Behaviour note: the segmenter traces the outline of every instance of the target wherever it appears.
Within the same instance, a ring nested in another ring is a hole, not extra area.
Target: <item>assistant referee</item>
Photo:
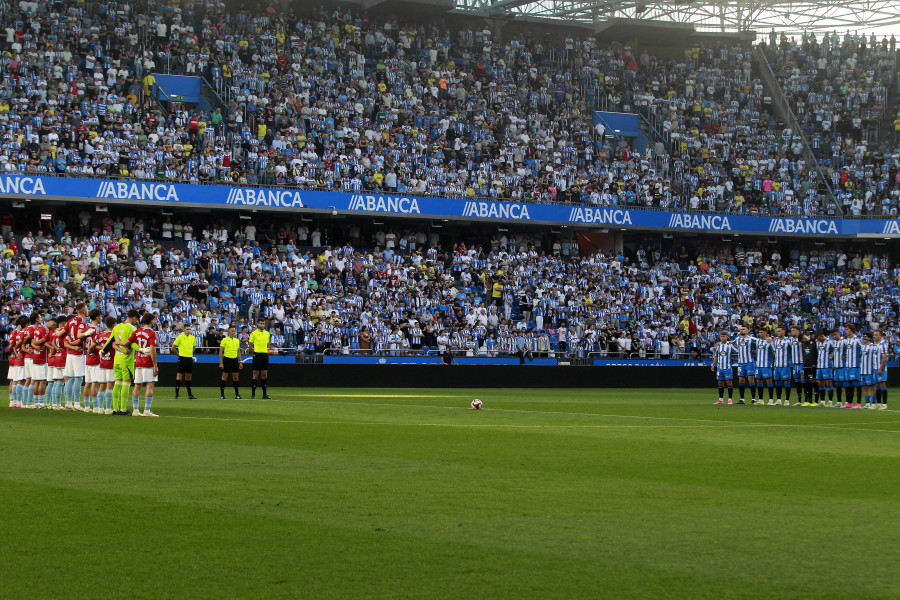
[[[191,334],[189,323],[185,323],[180,326],[181,332],[174,340],[172,346],[172,352],[178,354],[178,364],[176,378],[175,399],[178,399],[183,380],[188,393],[188,399],[198,399],[192,394],[191,384],[193,364],[194,362],[193,356],[197,341],[196,337]]]
[[[225,387],[229,372],[232,376],[235,399],[242,399],[239,393],[239,372],[242,368],[240,342],[236,335],[236,326],[230,326],[227,331],[227,336],[222,339],[220,343],[219,354],[219,368],[223,370],[220,383],[220,399],[225,399]]]
[[[267,379],[269,363],[269,351],[270,333],[265,329],[266,319],[259,319],[257,323],[257,328],[250,335],[249,342],[253,349],[252,378],[252,393],[251,398],[255,399],[257,384],[261,385],[263,392],[263,399],[271,399],[267,392]]]

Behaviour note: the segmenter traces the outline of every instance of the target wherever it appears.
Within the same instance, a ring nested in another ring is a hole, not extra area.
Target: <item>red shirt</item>
[[[34,325],[29,325],[23,330],[23,334],[21,338],[23,343],[22,348],[22,352],[25,358],[30,359],[33,357],[32,354],[33,349],[30,343],[30,339],[34,337],[33,333],[34,329]],[[26,342],[25,340],[29,340]]]
[[[79,340],[78,335],[82,332],[87,329],[84,319],[79,316],[73,316],[66,322],[65,329],[66,333],[65,337],[65,341],[71,344],[79,345],[81,349],[77,351],[66,349],[68,354],[80,356],[84,354],[83,340]]]
[[[23,339],[23,330],[16,329],[10,333],[9,338],[11,352],[9,362],[10,366],[24,366],[24,360],[20,349],[15,348],[16,344]]]
[[[86,366],[98,366],[100,363],[100,358],[99,349],[95,349],[94,351],[87,354],[86,357]],[[90,346],[98,342],[99,333],[96,333],[84,339],[84,348],[86,349]]]
[[[40,349],[32,348],[32,354],[33,364],[38,365],[42,365],[46,364],[47,355],[46,342]],[[41,325],[35,325],[32,330],[32,341],[45,341],[51,335],[47,329],[47,328]]]
[[[54,368],[65,368],[67,354],[62,345],[62,338],[51,332],[47,343],[48,351],[53,348],[54,352],[51,356],[48,353],[47,366]]]
[[[152,329],[145,327],[141,327],[135,331],[129,339],[128,344],[136,342],[141,349],[146,349],[156,346],[156,334]],[[136,352],[135,357],[135,368],[154,368],[153,359],[149,354],[145,354],[141,352]]]
[[[113,369],[114,365],[114,356],[115,352],[110,344],[109,351],[104,354],[100,353],[100,361],[99,365],[101,369]],[[94,335],[95,342],[102,348],[106,343],[111,335],[111,331],[104,331]]]

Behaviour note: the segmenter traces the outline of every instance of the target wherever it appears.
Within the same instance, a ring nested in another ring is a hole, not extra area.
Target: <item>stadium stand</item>
[[[900,300],[900,268],[880,246],[819,245],[794,241],[781,246],[765,242],[724,243],[719,239],[675,240],[667,248],[659,236],[631,243],[622,251],[581,256],[578,243],[570,237],[524,231],[520,233],[449,232],[442,235],[411,225],[362,229],[357,222],[333,227],[324,222],[246,221],[229,229],[218,220],[192,226],[189,222],[136,219],[125,213],[96,219],[83,210],[75,227],[86,236],[71,236],[62,220],[52,233],[7,238],[0,249],[0,265],[5,276],[0,323],[6,329],[13,314],[35,310],[57,313],[76,299],[115,317],[134,307],[159,314],[161,345],[171,341],[177,323],[189,322],[201,347],[215,347],[223,326],[233,322],[246,339],[258,317],[266,318],[275,344],[287,352],[346,354],[366,351],[385,355],[441,349],[448,345],[465,355],[511,355],[518,332],[523,330],[534,353],[592,357],[696,358],[706,353],[721,329],[735,329],[742,323],[766,327],[779,323],[798,323],[810,330],[854,323],[865,330],[880,329],[895,338]]]
[[[653,207],[751,214],[807,215],[835,214],[822,200],[823,183],[800,155],[795,133],[771,116],[769,95],[754,74],[749,48],[693,45],[677,60],[619,43],[567,38],[562,47],[525,35],[500,44],[491,31],[380,21],[335,9],[304,17],[292,14],[229,12],[219,3],[81,3],[65,2],[4,4],[0,15],[5,25],[0,128],[5,143],[0,156],[5,172],[294,186],[461,197]],[[838,143],[831,176],[869,204],[892,215],[898,194],[896,154],[888,153],[870,163],[871,152]],[[641,151],[630,138],[597,129],[592,117],[596,109],[630,111],[643,115],[650,143]],[[851,122],[882,101],[889,52],[878,46],[851,68],[878,70],[866,77],[879,82],[864,102],[853,100]],[[159,72],[203,77],[206,101],[184,104],[154,83]],[[808,69],[810,57],[779,46],[780,69]],[[849,55],[858,42],[854,36],[831,46],[838,57]],[[843,83],[849,63],[839,58],[831,70],[837,86]],[[842,200],[853,214],[863,214],[846,194]],[[809,87],[791,70],[791,86]]]
[[[896,83],[893,79],[896,50],[895,41],[846,35],[842,37],[835,34],[823,36],[820,43],[812,36],[804,35],[799,42],[783,37],[777,47],[767,49],[770,62],[777,71],[785,92],[820,162],[827,168],[833,189],[838,190],[844,214],[853,216],[870,215],[896,216],[898,199],[897,168],[891,152],[880,152],[880,141],[892,141],[894,121],[890,108],[896,113],[896,93],[890,94]],[[893,96],[894,102],[889,107],[889,96]]]
[[[379,20],[337,9],[305,15],[229,11],[221,3],[78,2],[0,4],[3,74],[0,83],[0,160],[6,173],[280,186],[702,211],[730,214],[810,216],[836,214],[823,200],[823,181],[802,156],[800,138],[808,135],[839,194],[845,216],[896,216],[900,187],[898,140],[880,135],[871,124],[896,108],[895,44],[855,38],[786,40],[766,52],[805,130],[791,131],[771,115],[772,96],[757,76],[749,46],[689,44],[674,55],[586,37],[562,43],[522,35],[500,42],[491,31]],[[160,219],[113,211],[98,219],[86,210],[41,230],[6,213],[3,219],[3,327],[18,311],[57,311],[76,298],[115,316],[134,306],[159,313],[164,345],[175,322],[188,321],[202,345],[214,346],[216,328],[231,322],[244,327],[265,316],[279,348],[310,353],[426,351],[449,345],[471,354],[509,354],[516,330],[525,330],[533,352],[575,355],[699,356],[707,350],[715,332],[746,317],[756,323],[801,322],[809,329],[849,323],[895,331],[900,268],[885,249],[866,244],[818,246],[810,240],[783,246],[749,239],[746,246],[714,239],[633,238],[620,250],[582,256],[575,237],[543,231],[443,233],[402,222],[361,232],[359,223],[260,218],[239,225],[182,212]],[[640,114],[645,148],[593,121],[595,110]],[[163,74],[202,77],[201,101],[188,103],[157,85]]]

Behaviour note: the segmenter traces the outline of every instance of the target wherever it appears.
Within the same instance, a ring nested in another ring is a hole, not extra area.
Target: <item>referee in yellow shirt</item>
[[[219,352],[219,367],[222,371],[220,386],[220,399],[225,400],[225,387],[229,373],[231,373],[235,395],[235,399],[242,399],[239,393],[239,372],[242,368],[240,342],[236,335],[236,327],[232,325],[228,327],[227,336],[221,340]]]
[[[249,341],[253,351],[252,374],[252,392],[251,399],[255,399],[257,384],[261,385],[263,392],[263,399],[271,399],[267,392],[267,379],[269,363],[269,351],[270,333],[265,329],[266,319],[259,319],[257,323],[257,329],[250,334]]]
[[[194,350],[197,342],[196,337],[191,334],[191,330],[188,323],[184,323],[181,327],[182,331],[174,340],[172,346],[172,352],[178,354],[178,367],[176,378],[175,399],[178,399],[183,380],[187,389],[189,399],[198,399],[192,394],[191,384]]]

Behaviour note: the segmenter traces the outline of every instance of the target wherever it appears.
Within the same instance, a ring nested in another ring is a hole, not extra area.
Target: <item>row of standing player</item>
[[[768,405],[781,405],[790,406],[792,381],[797,388],[797,406],[827,406],[843,408],[887,409],[887,365],[890,349],[880,330],[858,336],[855,325],[849,324],[842,330],[818,331],[814,342],[796,326],[791,327],[791,335],[787,338],[785,326],[777,326],[775,338],[770,337],[767,329],[760,329],[754,337],[747,326],[741,327],[740,334],[732,341],[725,332],[720,334],[720,340],[712,349],[712,369],[716,374],[718,389],[716,405],[725,404],[725,388],[728,393],[728,404],[733,404],[733,382],[736,365],[740,398],[738,404],[745,404],[745,389],[749,386],[752,404],[765,404],[764,392],[768,389]]]
[[[97,308],[89,312],[85,303],[78,303],[73,314],[60,316],[44,316],[37,312],[19,317],[9,339],[10,406],[17,408],[43,408],[94,413],[157,417],[151,410],[154,388],[158,375],[156,352],[155,315],[131,310],[121,324],[112,317],[104,318]],[[141,391],[144,391],[144,412],[139,411]],[[127,409],[130,394],[132,410]],[[107,328],[101,331],[101,323]]]

